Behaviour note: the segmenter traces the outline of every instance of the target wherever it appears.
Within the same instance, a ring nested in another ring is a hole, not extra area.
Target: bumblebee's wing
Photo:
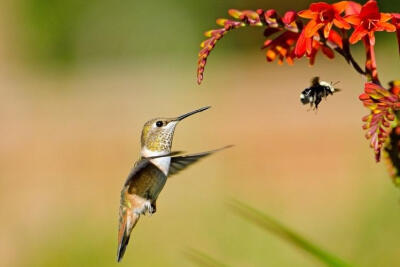
[[[319,77],[317,76],[315,77],[313,77],[311,81],[312,86],[320,85],[319,84]]]
[[[189,166],[201,159],[215,152],[231,147],[231,145],[222,148],[210,151],[189,155],[172,157],[171,160],[169,171],[169,176],[173,175],[184,169]]]

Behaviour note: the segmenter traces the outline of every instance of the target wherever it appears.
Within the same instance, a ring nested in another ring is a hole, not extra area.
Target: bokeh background
[[[227,16],[227,9],[275,8],[279,11],[306,8],[311,1],[234,0],[230,1],[196,0],[115,1],[97,0],[1,0],[0,20],[0,266],[115,266],[116,258],[119,193],[126,176],[139,154],[140,129],[146,120],[159,116],[176,116],[202,106],[211,105],[212,109],[187,119],[177,127],[173,149],[198,152],[230,144],[236,146],[206,159],[168,181],[159,199],[157,213],[151,217],[143,217],[136,228],[121,266],[189,266],[193,264],[183,253],[190,247],[204,252],[232,266],[313,266],[319,263],[284,241],[263,231],[231,212],[225,205],[227,199],[237,198],[273,216],[328,250],[360,266],[393,266],[398,263],[400,251],[400,193],[391,183],[384,164],[376,164],[361,127],[361,117],[367,112],[358,99],[364,81],[339,56],[332,62],[320,56],[312,69],[304,59],[292,67],[266,63],[260,47],[263,41],[262,30],[254,28],[233,32],[224,38],[210,57],[203,85],[197,86],[195,76],[197,55],[203,32],[214,27],[216,18]],[[299,103],[298,95],[316,74],[326,81],[340,81],[341,92],[322,103],[317,114]],[[394,34],[378,34],[377,54],[381,77],[385,82],[399,77],[399,62]],[[383,11],[400,11],[400,1],[381,0],[380,5]],[[362,58],[362,50],[355,50],[356,56]]]

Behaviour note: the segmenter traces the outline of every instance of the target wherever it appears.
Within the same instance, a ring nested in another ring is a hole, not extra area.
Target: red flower
[[[341,1],[332,5],[324,2],[320,2],[311,4],[309,9],[301,11],[297,14],[301,17],[311,19],[308,23],[304,29],[306,38],[310,38],[320,29],[324,26],[324,35],[326,39],[334,23],[334,25],[339,28],[350,29],[350,25],[339,15],[344,12],[347,6],[348,2],[346,1]]]
[[[335,32],[333,37],[331,33],[332,31],[331,29],[333,25],[339,28],[350,29],[351,26],[339,15],[346,9],[348,3],[347,1],[343,1],[331,5],[324,2],[315,3],[311,4],[309,9],[301,11],[297,14],[301,17],[311,19],[307,24],[303,30],[296,45],[295,53],[297,57],[302,57],[306,51],[308,56],[312,54],[313,39],[317,38],[318,40],[319,36],[318,31],[323,27],[324,37],[328,39],[333,38],[332,42],[341,45],[342,41],[340,35]]]
[[[355,26],[355,29],[351,36],[349,40],[352,44],[356,43],[368,34],[371,46],[375,44],[375,40],[374,31],[384,31],[393,32],[397,29],[395,26],[388,22],[392,17],[392,15],[385,13],[380,13],[377,4],[375,0],[369,0],[361,9],[360,13],[346,16],[345,20],[349,23]]]

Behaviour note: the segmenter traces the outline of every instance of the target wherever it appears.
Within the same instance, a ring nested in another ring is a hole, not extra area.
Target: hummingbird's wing
[[[215,152],[231,147],[233,145],[229,145],[218,149],[190,155],[178,156],[171,157],[171,161],[169,171],[169,176],[173,175],[184,169],[192,164],[205,157]]]
[[[124,186],[125,186],[129,185],[130,181],[134,178],[137,173],[138,173],[150,164],[151,164],[150,160],[152,159],[166,157],[170,157],[176,155],[182,154],[184,152],[180,151],[173,151],[173,152],[163,155],[150,157],[142,158],[138,161],[135,164],[127,178],[124,184]]]
[[[124,186],[128,186],[130,182],[135,176],[138,173],[146,167],[150,162],[150,160],[143,158],[136,162],[134,166],[128,176],[124,184]]]

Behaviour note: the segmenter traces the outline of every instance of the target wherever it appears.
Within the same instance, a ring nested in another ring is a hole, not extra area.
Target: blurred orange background
[[[384,163],[376,164],[361,126],[361,117],[368,112],[358,99],[365,81],[339,56],[333,62],[319,56],[313,69],[303,60],[292,67],[266,63],[260,47],[262,43],[262,30],[254,28],[230,33],[219,43],[209,59],[203,84],[198,87],[195,76],[198,47],[204,31],[213,27],[216,17],[225,17],[228,8],[254,8],[301,9],[308,6],[308,1],[286,1],[284,5],[266,1],[143,1],[111,2],[103,0],[88,1],[8,0],[0,3],[0,109],[1,123],[0,158],[0,266],[111,266],[115,264],[119,198],[123,182],[139,155],[141,127],[148,119],[159,116],[175,116],[209,104],[212,108],[181,123],[176,130],[173,149],[198,152],[234,143],[234,148],[213,155],[169,180],[159,198],[157,214],[142,219],[135,229],[122,266],[186,266],[192,263],[182,253],[188,247],[199,249],[232,266],[312,266],[317,263],[307,255],[274,236],[264,232],[231,212],[225,205],[226,199],[237,198],[263,210],[332,252],[359,266],[393,266],[398,262],[400,227],[399,191],[391,183]],[[328,81],[340,81],[341,92],[322,102],[317,113],[300,104],[299,95],[314,75]],[[399,78],[399,62],[394,34],[377,34],[378,67],[383,81]],[[379,1],[383,9],[400,8],[396,1]],[[355,49],[356,57],[362,60],[364,51]]]

